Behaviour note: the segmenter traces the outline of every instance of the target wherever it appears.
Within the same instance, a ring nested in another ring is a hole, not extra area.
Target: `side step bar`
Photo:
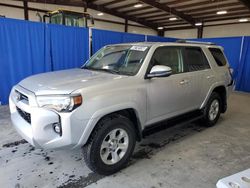
[[[197,110],[179,116],[162,121],[155,124],[150,125],[144,128],[143,132],[142,133],[143,137],[148,136],[155,133],[168,128],[172,127],[176,125],[180,125],[187,124],[200,119],[204,117],[204,115],[202,111],[201,110]]]

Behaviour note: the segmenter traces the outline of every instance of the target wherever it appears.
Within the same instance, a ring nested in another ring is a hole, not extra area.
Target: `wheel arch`
[[[227,109],[227,90],[225,85],[221,84],[216,84],[218,85],[213,85],[215,86],[210,88],[212,89],[210,89],[207,96],[206,97],[206,98],[202,104],[201,109],[205,108],[206,105],[212,93],[214,92],[218,93],[221,98],[222,103],[221,108],[221,113],[225,113]]]
[[[142,129],[141,122],[139,118],[138,111],[133,108],[125,108],[127,109],[123,109],[104,115],[98,122],[102,120],[104,118],[111,115],[115,114],[119,114],[119,115],[127,117],[129,119],[130,119],[134,126],[134,128],[136,132],[136,139],[137,141],[141,141],[142,137]]]
[[[225,113],[227,109],[227,94],[226,87],[224,86],[216,86],[218,87],[214,88],[212,92],[216,92],[220,96],[222,104],[221,107],[221,113]]]
[[[96,127],[97,124],[104,118],[111,115],[118,114],[126,117],[130,119],[134,126],[134,128],[136,132],[136,139],[137,141],[141,141],[142,137],[142,124],[141,115],[135,107],[127,106],[125,108],[125,106],[122,108],[114,107],[106,109],[103,109],[97,112],[92,117],[89,121],[78,143],[74,148],[80,147],[86,144],[92,133]]]

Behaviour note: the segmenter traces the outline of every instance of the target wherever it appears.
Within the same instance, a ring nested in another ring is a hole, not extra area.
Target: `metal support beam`
[[[119,3],[124,2],[124,0],[113,0],[115,1],[111,1],[106,3],[100,4],[105,7],[111,5],[113,5]]]
[[[125,14],[119,12],[114,9],[110,9],[103,7],[104,6],[93,4],[92,2],[90,3],[89,4],[89,8],[103,12],[115,16],[129,20],[139,23],[155,30],[157,29],[157,24],[152,23],[148,22],[143,19],[136,18],[132,16],[127,15],[123,15]]]
[[[157,34],[158,32],[158,36],[164,37],[164,30],[162,29],[163,30],[158,30]]]
[[[87,1],[88,3],[88,8],[92,9],[116,16],[121,18],[130,20],[136,22],[153,29],[156,30],[158,26],[157,24],[152,23],[148,22],[143,19],[139,19],[132,16],[127,15],[123,15],[125,14],[119,12],[114,9],[109,9],[101,5],[97,5],[93,3],[94,1],[92,0],[91,1]],[[69,6],[79,6],[83,7],[84,6],[84,2],[83,1],[77,2],[79,1],[57,1],[55,4],[54,0],[46,0],[46,2],[48,4],[66,5]],[[26,0],[29,2],[40,3],[44,3],[45,1],[45,0]],[[19,1],[21,0],[17,0]]]
[[[124,25],[124,22],[113,21],[104,19],[96,18],[95,19],[95,20],[103,22],[111,23],[115,24]],[[14,5],[10,4],[0,3],[0,6],[2,6],[14,8],[23,9],[23,6]],[[29,7],[28,6],[28,10],[30,11],[41,12],[46,13],[51,10],[38,9]],[[144,28],[146,27],[144,26],[133,24],[128,24],[128,26],[132,26]],[[0,15],[3,17],[3,16],[5,17],[4,15]]]
[[[203,38],[203,26],[199,26],[201,27],[198,27],[197,32],[197,38]]]
[[[84,12],[87,12],[87,2],[84,6]]]
[[[176,10],[177,9],[171,8],[168,6],[164,4],[156,2],[157,1],[147,0],[140,0],[140,1],[153,7],[159,9],[168,13],[173,13],[171,14],[175,15],[189,23],[193,26],[195,26],[195,19],[192,17]]]
[[[129,20],[125,19],[125,32],[128,32],[128,21]]]
[[[241,2],[247,7],[248,7],[249,11],[250,9],[250,1],[248,0],[238,0]]]
[[[84,12],[87,12],[89,2],[91,1],[88,0],[82,0],[84,8]],[[57,2],[54,3],[57,4]]]
[[[15,5],[10,4],[0,3],[0,6],[2,6],[14,8],[23,9],[24,7],[23,6]],[[28,10],[32,11],[41,12],[45,13],[49,11],[47,10],[34,8],[28,7]]]
[[[28,6],[28,1],[27,0],[23,0],[24,14],[24,16],[25,20],[29,20]]]

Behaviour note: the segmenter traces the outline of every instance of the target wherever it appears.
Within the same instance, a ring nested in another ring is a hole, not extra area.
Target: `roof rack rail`
[[[178,43],[183,43],[196,44],[212,45],[217,45],[215,43],[209,42],[194,41],[184,40],[184,39],[181,39],[176,41]]]

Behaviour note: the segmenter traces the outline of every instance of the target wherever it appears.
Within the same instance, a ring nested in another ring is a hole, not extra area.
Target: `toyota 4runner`
[[[216,123],[222,113],[226,112],[227,106],[228,87],[232,85],[232,79],[228,64],[223,52],[223,48],[210,43],[198,43],[183,41],[174,43],[136,43],[109,45],[102,48],[85,63],[82,68],[45,73],[26,78],[13,87],[9,98],[9,102],[12,122],[19,134],[32,145],[38,148],[49,149],[82,148],[85,161],[90,169],[101,174],[112,174],[125,166],[133,152],[136,142],[142,139],[146,130],[164,120],[166,123],[201,119],[204,125],[211,126]]]

